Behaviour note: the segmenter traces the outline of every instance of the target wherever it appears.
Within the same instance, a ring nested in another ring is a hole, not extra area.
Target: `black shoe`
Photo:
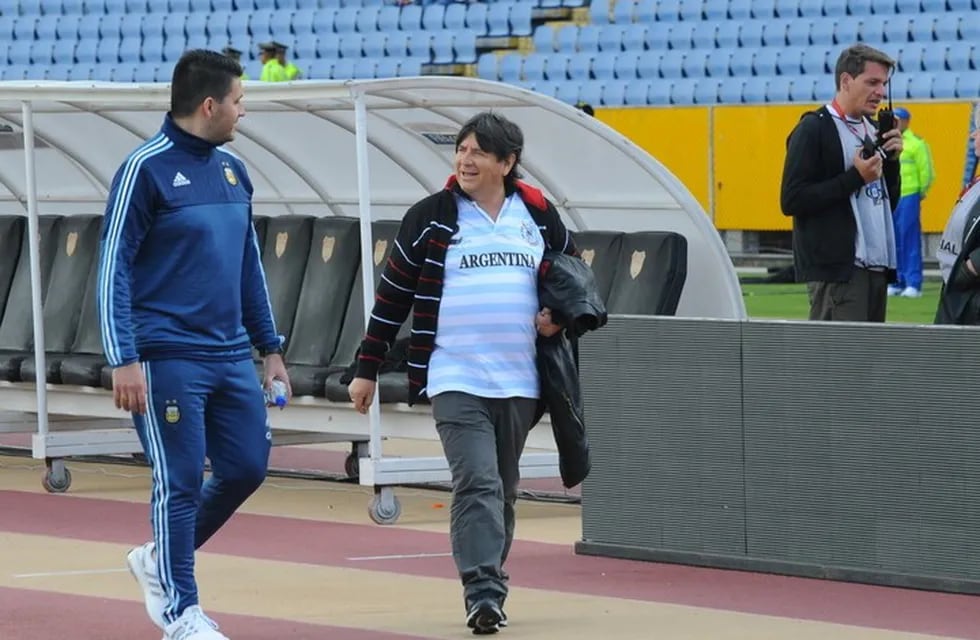
[[[468,627],[472,629],[474,635],[485,635],[497,633],[499,630],[501,621],[505,619],[502,611],[499,605],[494,600],[488,599],[483,599],[474,603],[470,608],[468,612],[466,622]]]

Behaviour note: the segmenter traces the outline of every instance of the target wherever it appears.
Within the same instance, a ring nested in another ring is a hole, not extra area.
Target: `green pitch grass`
[[[807,320],[809,305],[805,284],[743,284],[741,286],[747,312],[750,318],[764,318],[798,320]],[[887,305],[887,322],[898,323],[932,324],[935,316],[940,288],[940,281],[927,281],[924,286],[923,296],[917,299],[897,297],[889,297]]]

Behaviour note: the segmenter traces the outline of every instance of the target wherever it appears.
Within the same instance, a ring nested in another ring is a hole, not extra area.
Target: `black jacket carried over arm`
[[[797,281],[845,282],[850,280],[855,260],[856,223],[850,201],[850,195],[865,185],[864,181],[855,167],[846,170],[838,131],[831,112],[825,106],[815,111],[805,113],[788,138],[781,188],[781,207],[784,214],[793,217],[793,247]],[[900,196],[900,163],[896,158],[884,161],[884,180],[892,211],[897,207]],[[894,281],[894,272],[889,274],[889,281]]]
[[[589,266],[578,257],[551,251],[545,253],[541,263],[538,291],[540,306],[551,309],[553,320],[565,327],[563,331],[549,338],[538,336],[536,359],[540,382],[541,402],[535,423],[546,408],[549,413],[559,455],[560,474],[565,488],[571,488],[582,482],[590,471],[591,463],[575,355],[570,340],[576,340],[587,331],[598,329],[607,323],[607,313]]]

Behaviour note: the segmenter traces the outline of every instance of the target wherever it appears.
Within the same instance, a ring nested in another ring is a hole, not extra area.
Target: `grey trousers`
[[[809,320],[876,322],[884,322],[886,315],[887,293],[887,274],[882,271],[873,271],[856,267],[853,272],[850,281],[842,283],[832,282],[807,282],[810,305]]]
[[[516,502],[519,479],[519,462],[535,412],[537,400],[525,398],[483,398],[460,392],[447,392],[436,395],[431,400],[436,425],[451,472],[453,492],[450,530],[453,556],[463,585],[465,603],[484,598],[492,598],[502,603],[508,592],[507,577],[502,568],[513,540]]]

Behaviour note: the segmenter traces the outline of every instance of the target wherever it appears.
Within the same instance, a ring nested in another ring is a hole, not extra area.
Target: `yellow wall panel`
[[[658,160],[685,185],[706,211],[709,211],[709,162],[708,109],[700,107],[671,108],[604,108],[597,111],[596,117],[631,140]]]

